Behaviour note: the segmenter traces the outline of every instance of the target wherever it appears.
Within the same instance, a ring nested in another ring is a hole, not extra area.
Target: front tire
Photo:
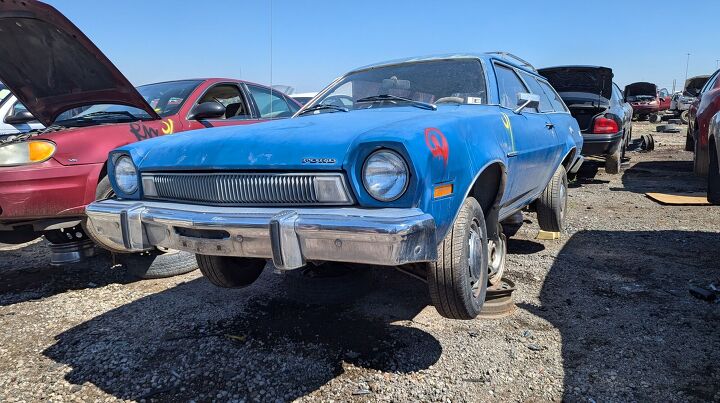
[[[241,288],[246,287],[253,283],[261,275],[266,264],[265,259],[204,255],[196,254],[197,263],[203,275],[213,284],[219,287],[226,288]]]
[[[683,124],[688,124],[689,122],[689,110],[683,110],[680,115],[680,119]]]
[[[427,281],[432,302],[439,314],[447,318],[468,320],[477,317],[481,310],[487,293],[488,274],[487,231],[482,209],[476,199],[468,197],[464,202],[456,219],[445,238],[438,246],[438,260],[428,264]]]
[[[619,173],[621,168],[621,164],[622,156],[620,149],[614,153],[605,157],[605,172],[608,174],[612,174],[614,175]]]
[[[564,166],[560,165],[545,189],[536,203],[537,217],[540,228],[545,231],[554,232],[561,232],[564,226],[565,211],[567,204],[567,187],[568,183],[566,171]]]
[[[708,177],[707,198],[710,203],[716,205],[720,205],[720,164],[719,157],[715,144],[711,143],[710,146],[710,156]]]

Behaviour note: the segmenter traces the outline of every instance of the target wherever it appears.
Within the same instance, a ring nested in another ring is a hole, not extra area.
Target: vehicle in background
[[[472,319],[480,313],[489,285],[499,286],[505,266],[506,242],[500,222],[533,204],[542,230],[562,232],[566,212],[568,185],[566,174],[581,166],[582,137],[577,123],[551,85],[526,62],[507,54],[477,55],[448,55],[392,61],[359,68],[336,80],[291,119],[249,127],[230,127],[196,134],[204,139],[196,142],[191,135],[168,136],[122,147],[112,152],[108,173],[118,198],[95,202],[88,207],[88,231],[99,243],[112,250],[138,252],[163,247],[195,253],[200,269],[211,282],[222,287],[247,287],[259,277],[270,258],[277,270],[294,270],[308,263],[331,261],[397,266],[427,280],[430,297],[440,315],[457,319]]]
[[[688,116],[689,120],[686,144],[686,150],[692,150],[694,153],[694,172],[700,176],[707,176],[709,167],[709,128],[711,120],[720,109],[720,69],[712,75],[701,89],[697,99],[690,107]]]
[[[662,110],[661,105],[661,100],[658,94],[658,90],[656,84],[645,82],[638,82],[626,86],[624,92],[624,99],[629,102],[633,109],[633,118],[641,121],[649,118],[653,122],[659,121],[659,112]]]
[[[200,128],[257,123],[265,120],[292,116],[301,107],[295,101],[264,86],[233,79],[194,79],[151,84],[135,88],[91,41],[74,25],[54,8],[39,2],[0,3],[0,61],[0,79],[45,127],[6,139],[0,145],[0,243],[24,243],[44,235],[50,243],[58,246],[57,262],[80,258],[81,253],[71,248],[87,240],[82,227],[85,206],[96,199],[109,197],[113,194],[107,177],[108,153],[114,148],[142,140]],[[159,263],[138,275],[156,276],[168,267]],[[154,254],[144,259],[154,261]]]
[[[569,109],[571,114],[577,121],[584,139],[582,151],[582,156],[596,156],[604,158],[606,172],[612,174],[619,173],[622,160],[629,145],[632,137],[632,122],[633,110],[629,103],[625,102],[622,92],[612,80],[614,75],[610,68],[597,66],[559,66],[540,69],[537,71],[546,78],[558,93]]]
[[[319,93],[317,92],[308,92],[306,93],[298,93],[290,95],[292,98],[301,104],[304,105],[307,103]]]
[[[0,141],[11,135],[27,132],[27,131],[40,129],[44,127],[41,123],[37,121],[33,115],[27,111],[23,104],[19,102],[15,96],[0,82]]]
[[[709,165],[708,174],[707,197],[709,202],[716,205],[720,205],[720,112],[717,112],[711,120],[709,127]]]
[[[689,111],[690,107],[697,97],[703,87],[710,77],[709,75],[703,75],[690,78],[686,81],[683,89],[684,90],[672,95],[670,110],[673,114],[675,116],[680,118],[683,124],[688,124],[689,120]]]
[[[658,89],[659,112],[661,112],[669,110],[671,106],[672,94],[670,94],[669,90],[665,88]]]

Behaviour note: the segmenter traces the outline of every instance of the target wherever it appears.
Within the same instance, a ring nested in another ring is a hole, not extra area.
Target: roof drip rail
[[[498,55],[506,59],[512,59],[520,63],[521,66],[529,68],[537,72],[537,70],[532,64],[521,58],[513,54],[508,52],[499,51],[495,51],[493,52],[487,52],[487,54],[494,55]]]

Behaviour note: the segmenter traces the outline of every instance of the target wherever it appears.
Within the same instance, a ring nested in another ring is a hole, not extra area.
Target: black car
[[[610,68],[597,66],[560,66],[540,69],[539,73],[547,78],[567,105],[573,117],[578,121],[584,140],[582,155],[601,157],[605,158],[605,172],[612,174],[619,174],[621,161],[625,155],[625,151],[631,140],[632,134],[632,118],[633,110],[629,103],[625,102],[623,94],[619,87],[612,81],[613,73]]]

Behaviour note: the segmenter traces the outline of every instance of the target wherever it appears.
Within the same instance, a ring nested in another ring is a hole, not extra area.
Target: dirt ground
[[[133,281],[104,254],[84,264],[63,268],[50,268],[45,240],[21,246],[0,245],[0,401],[112,401],[116,400],[321,401],[720,401],[720,304],[695,299],[688,291],[691,286],[720,285],[720,207],[664,207],[644,197],[644,192],[702,191],[703,182],[691,174],[691,154],[683,150],[684,131],[678,134],[656,134],[656,150],[649,153],[631,152],[621,175],[609,176],[589,162],[570,190],[568,228],[560,241],[538,241],[534,214],[526,214],[527,223],[509,244],[507,276],[516,282],[516,311],[506,318],[454,321],[441,318],[429,304],[424,283],[391,269],[330,267],[330,272],[344,272],[343,276],[312,278],[295,273],[279,275],[268,270],[254,286],[243,290],[216,289],[196,272],[165,280]],[[650,123],[635,123],[634,137],[655,128]]]

